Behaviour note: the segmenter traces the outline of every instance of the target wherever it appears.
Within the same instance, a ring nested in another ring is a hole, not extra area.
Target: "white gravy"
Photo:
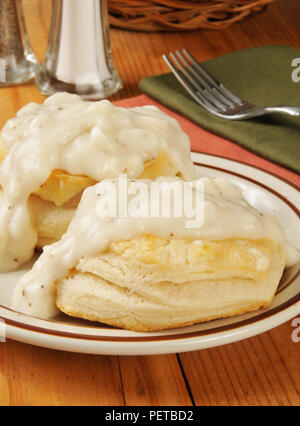
[[[97,256],[106,250],[113,242],[130,239],[145,234],[153,234],[164,238],[177,237],[190,237],[198,241],[202,239],[211,239],[215,240],[232,238],[243,239],[270,239],[288,248],[287,241],[281,228],[277,222],[272,216],[260,213],[249,205],[243,197],[241,190],[224,179],[218,179],[202,178],[205,187],[204,208],[204,222],[199,229],[190,229],[186,227],[187,218],[184,213],[182,217],[156,218],[134,218],[130,217],[102,218],[97,213],[97,204],[100,196],[100,184],[85,190],[79,207],[67,232],[59,242],[45,248],[44,252],[34,266],[32,270],[23,277],[17,287],[13,306],[19,311],[42,318],[50,318],[56,315],[58,311],[55,302],[55,282],[60,279],[66,277],[71,269],[75,267],[83,256]],[[292,253],[296,261],[296,249],[290,249]],[[143,197],[149,197],[149,192]]]
[[[129,178],[138,178],[144,170],[144,162],[155,158],[159,151],[164,151],[169,155],[172,165],[178,169],[187,180],[195,177],[194,167],[190,158],[190,146],[189,139],[175,120],[153,106],[146,106],[127,109],[115,106],[108,101],[90,102],[83,101],[79,96],[61,93],[48,98],[43,105],[33,103],[29,104],[20,110],[15,118],[8,121],[2,132],[2,137],[9,151],[0,167],[0,185],[3,190],[0,207],[0,272],[7,272],[15,270],[32,258],[37,241],[37,232],[32,223],[27,207],[28,197],[47,181],[53,169],[60,169],[75,175],[85,175],[99,181],[105,178],[115,177],[126,170]]]

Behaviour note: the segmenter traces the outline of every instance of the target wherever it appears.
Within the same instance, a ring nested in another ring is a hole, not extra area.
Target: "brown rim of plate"
[[[298,191],[300,191],[300,186],[292,182],[285,178],[267,170],[260,167],[255,166],[239,160],[233,159],[223,156],[215,154],[212,154],[201,151],[192,151],[193,154],[199,154],[208,156],[212,157],[216,157],[222,159],[231,161],[235,163],[241,164],[246,166],[260,171],[268,174],[282,181],[292,187]],[[214,166],[208,166],[204,164],[202,166],[214,168],[212,167]],[[291,170],[289,170],[293,173],[296,174],[298,173]],[[233,173],[235,172],[230,172],[226,170],[225,169],[226,172],[234,174]],[[199,163],[195,162],[193,164],[200,165]],[[243,178],[245,178],[244,175]]]
[[[74,339],[95,341],[118,342],[148,342],[155,341],[176,340],[192,338],[234,330],[242,327],[268,318],[291,307],[300,301],[300,293],[299,293],[287,301],[276,307],[253,317],[235,323],[208,329],[176,334],[156,336],[139,336],[135,337],[125,336],[110,336],[92,335],[67,332],[35,326],[4,318],[6,324],[24,330],[54,336]],[[270,187],[247,176],[215,166],[208,165],[204,163],[193,162],[200,167],[204,167],[224,172],[249,181],[254,184],[263,188],[272,193],[292,209],[300,219],[300,210],[282,195]],[[248,167],[259,170],[277,178],[300,192],[300,188],[296,185],[283,178],[263,169],[232,159],[220,156],[198,152],[201,154],[213,157],[217,157],[245,165]],[[285,285],[284,289],[290,286],[300,275],[300,269]],[[74,327],[91,328],[95,331],[95,327],[68,324],[68,326]],[[99,327],[99,330],[119,330],[112,327],[103,328]],[[1,308],[11,312],[17,312],[9,308],[4,307],[0,305]],[[55,321],[49,321],[55,325]]]

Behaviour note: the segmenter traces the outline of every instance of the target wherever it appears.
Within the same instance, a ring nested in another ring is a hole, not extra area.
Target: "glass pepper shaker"
[[[98,99],[107,97],[121,88],[122,84],[120,77],[115,69],[111,53],[109,31],[107,4],[107,0],[52,0],[52,18],[48,46],[44,62],[36,79],[37,84],[42,92],[48,95],[62,91],[77,94],[86,99]]]
[[[35,76],[38,65],[35,57],[31,49],[25,24],[23,9],[21,0],[1,0],[0,3],[0,87],[5,86],[19,84],[27,82]]]

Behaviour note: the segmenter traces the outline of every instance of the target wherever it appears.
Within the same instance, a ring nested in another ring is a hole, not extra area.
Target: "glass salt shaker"
[[[48,95],[62,91],[77,94],[86,99],[98,99],[107,97],[122,88],[122,82],[114,66],[110,45],[107,0],[52,0],[52,18],[48,46],[44,62],[36,79],[36,83],[44,94]]]
[[[0,87],[24,83],[30,80],[35,76],[38,66],[36,59],[31,49],[25,24],[23,9],[21,0],[0,0]]]

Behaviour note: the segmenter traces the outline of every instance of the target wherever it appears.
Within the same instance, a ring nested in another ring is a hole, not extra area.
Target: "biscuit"
[[[86,188],[95,185],[96,181],[86,176],[73,175],[61,170],[54,170],[46,182],[31,195],[28,203],[33,223],[36,225],[38,233],[38,241],[37,248],[40,249],[59,240],[66,231],[74,215],[80,201],[82,193]],[[142,179],[154,179],[161,176],[171,177],[179,174],[177,170],[173,167],[167,154],[160,151],[155,159],[145,162],[144,173],[139,177]],[[3,140],[0,134],[0,165],[7,153],[7,149]]]
[[[286,260],[284,251],[280,245],[266,241],[220,241],[220,246],[216,249],[217,242],[204,242],[207,246],[201,256],[200,252],[195,254],[192,242],[182,241],[178,244],[166,244],[163,240],[160,247],[156,238],[157,249],[154,248],[154,254],[148,258],[144,240],[140,239],[141,254],[136,257],[125,250],[121,243],[95,258],[83,258],[69,276],[57,282],[57,307],[67,315],[100,322],[118,327],[136,331],[152,331],[184,326],[214,319],[227,317],[245,313],[267,306],[271,303],[284,269]],[[236,256],[236,267],[226,267],[227,257],[242,250],[240,262]],[[218,258],[223,248],[231,246],[231,251],[224,255],[222,260]],[[172,263],[168,263],[168,257],[172,259]],[[138,244],[134,241],[131,248]]]

